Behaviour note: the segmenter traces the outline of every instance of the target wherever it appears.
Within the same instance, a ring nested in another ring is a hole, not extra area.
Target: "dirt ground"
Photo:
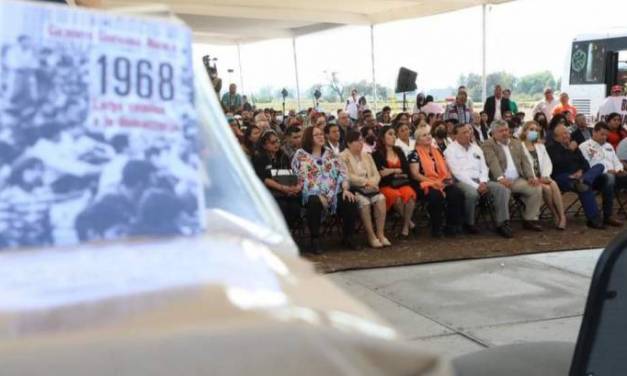
[[[533,253],[596,248],[603,248],[619,233],[627,229],[627,225],[620,227],[608,227],[604,230],[595,230],[587,228],[584,218],[571,218],[566,231],[557,231],[550,222],[543,222],[544,232],[533,232],[522,229],[521,222],[513,222],[514,239],[504,239],[490,229],[484,229],[481,234],[475,235],[464,234],[453,238],[434,239],[430,237],[428,228],[421,228],[418,235],[408,240],[401,240],[391,237],[392,247],[377,249],[365,247],[357,252],[340,248],[337,235],[322,240],[322,245],[325,253],[321,255],[304,255],[315,264],[316,269],[323,273],[329,273],[346,270],[385,267],[455,260],[508,256]],[[298,244],[304,244],[305,240],[300,240]],[[362,233],[356,238],[364,238]]]

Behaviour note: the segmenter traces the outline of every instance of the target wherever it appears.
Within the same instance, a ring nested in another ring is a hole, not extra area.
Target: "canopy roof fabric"
[[[101,4],[106,8],[124,8],[143,13],[169,13],[181,19],[192,28],[197,42],[227,44],[246,43],[275,38],[288,38],[345,25],[371,25],[405,19],[415,18],[453,11],[484,4],[499,4],[513,0],[329,0],[161,0],[102,0]]]

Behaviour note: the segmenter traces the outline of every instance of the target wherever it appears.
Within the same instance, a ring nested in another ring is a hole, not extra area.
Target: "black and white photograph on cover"
[[[176,131],[162,132],[150,129],[116,127],[98,128],[89,123],[92,103],[90,69],[95,69],[88,49],[78,50],[60,43],[35,42],[31,36],[25,34],[8,41],[0,40],[0,248],[72,244],[82,241],[118,239],[131,236],[186,235],[197,233],[202,229],[202,193],[195,114],[180,110],[173,121]],[[180,76],[180,81],[173,84],[183,93],[193,92],[192,82]],[[190,94],[184,100],[194,100]]]

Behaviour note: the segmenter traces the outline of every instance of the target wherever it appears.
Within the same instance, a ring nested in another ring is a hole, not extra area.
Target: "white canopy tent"
[[[112,9],[123,9],[129,12],[142,13],[164,13],[176,16],[189,25],[194,33],[195,41],[201,43],[237,45],[240,64],[240,80],[243,81],[239,48],[241,44],[271,39],[292,38],[298,103],[300,109],[300,91],[296,42],[298,36],[348,25],[370,25],[372,77],[372,83],[375,88],[376,80],[374,42],[374,26],[381,23],[422,17],[454,11],[476,6],[483,6],[482,51],[483,99],[486,98],[486,5],[509,2],[514,0],[319,0],[290,0],[286,1],[266,0],[101,0],[101,7]],[[375,94],[375,110],[376,108],[376,90],[372,90]]]

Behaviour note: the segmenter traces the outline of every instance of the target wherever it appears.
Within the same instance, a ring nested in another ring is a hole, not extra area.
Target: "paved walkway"
[[[331,274],[330,278],[352,295],[366,304],[394,326],[407,338],[424,343],[428,347],[452,357],[488,347],[527,341],[576,341],[591,277],[601,250],[588,250],[539,254],[502,258],[430,264],[404,267],[353,271]]]

